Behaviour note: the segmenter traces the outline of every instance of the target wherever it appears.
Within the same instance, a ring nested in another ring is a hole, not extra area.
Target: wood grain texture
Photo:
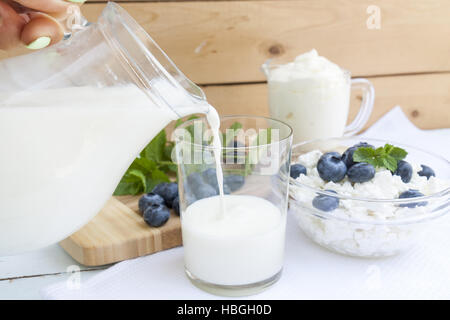
[[[414,124],[420,128],[425,129],[446,128],[450,127],[450,73],[438,74],[395,76],[368,78],[375,86],[375,106],[366,128],[372,124],[396,105],[400,105],[405,113]],[[207,86],[204,89],[209,100],[218,110],[220,114],[237,114],[268,115],[267,93],[266,84],[249,84],[245,85]],[[349,119],[353,119],[358,110],[361,97],[356,90],[353,94],[352,99]]]
[[[159,228],[153,228],[148,226],[144,221],[138,211],[138,197],[128,196],[122,197],[113,197],[109,201],[96,217],[81,229],[61,242],[60,244],[75,260],[84,265],[89,266],[95,266],[104,265],[153,253],[175,247],[181,245],[180,221],[178,217],[171,213],[171,217],[165,225]]]
[[[267,58],[276,57],[291,58],[314,47],[323,55],[359,76],[431,72],[450,70],[450,18],[450,1],[436,0],[421,1],[417,0],[374,0],[369,2],[348,0],[311,0],[280,1],[230,1],[121,3],[123,7],[143,26],[185,73],[194,81],[203,84],[263,81],[264,77],[258,68]],[[366,12],[368,5],[378,5],[381,10],[381,30],[369,30],[365,24],[369,16]],[[89,20],[95,21],[105,4],[88,4],[82,9]]]
[[[265,78],[258,68],[267,58],[276,57],[291,59],[296,55],[316,47],[321,54],[352,71],[355,76],[383,75],[448,71],[450,67],[450,18],[450,0],[374,0],[369,2],[348,0],[274,0],[269,1],[211,1],[167,2],[125,2],[121,4],[154,38],[184,72],[194,81],[201,84],[233,83],[261,81]],[[366,11],[369,4],[378,6],[381,10],[381,30],[369,30],[365,24],[369,16]],[[105,3],[88,3],[83,6],[83,12],[89,20],[96,21]],[[9,53],[0,53],[0,59],[26,52],[23,48]]]
[[[272,56],[291,58],[296,54],[315,47],[323,54],[341,65],[353,71],[353,75],[370,75],[411,74],[407,76],[383,76],[372,78],[376,87],[376,104],[369,125],[395,105],[400,104],[413,122],[421,128],[432,128],[449,127],[449,96],[448,73],[438,74],[415,74],[419,72],[432,73],[450,70],[450,18],[450,1],[438,0],[421,1],[417,0],[375,0],[369,2],[381,7],[381,30],[368,30],[365,26],[367,2],[347,0],[305,0],[273,1],[220,1],[155,3],[151,2],[127,3],[122,4],[146,29],[190,78],[202,84],[260,82],[265,81],[258,68],[264,60]],[[267,99],[264,84],[245,84],[241,86],[207,86],[206,91],[211,102],[218,106],[220,112],[246,114],[267,114]],[[105,3],[88,3],[82,8],[91,21],[95,22]],[[352,102],[351,117],[356,113],[356,100]]]
[[[231,2],[245,2],[245,1],[249,2],[264,1],[268,1],[266,0],[115,0],[114,2],[118,3],[137,2],[149,2],[147,3],[156,2],[163,2],[161,3],[168,2],[216,2],[220,1],[222,2],[226,1]],[[86,0],[85,4],[86,3],[105,3],[111,1],[109,0]],[[285,0],[288,1],[299,1],[297,0]],[[276,0],[271,0],[274,1],[278,1]]]

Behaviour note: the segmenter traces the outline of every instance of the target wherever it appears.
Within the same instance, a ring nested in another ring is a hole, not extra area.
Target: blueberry
[[[179,217],[180,213],[179,200],[179,196],[178,196],[173,200],[172,205],[172,207],[176,215],[177,214]]]
[[[412,177],[413,170],[411,165],[407,162],[403,160],[398,161],[396,172],[395,170],[394,175],[396,175],[400,176],[402,181],[405,183],[409,183]]]
[[[312,203],[314,207],[322,211],[328,212],[331,211],[335,210],[339,205],[339,198],[326,195],[324,195],[320,194],[314,198]],[[336,193],[335,191],[331,190],[324,190],[329,192]]]
[[[341,160],[341,155],[336,152],[329,152],[321,156],[317,164],[317,168],[319,175],[323,180],[328,181],[339,182],[345,177],[347,170],[346,164]]]
[[[187,184],[190,189],[194,189],[198,187],[203,184],[203,179],[200,173],[198,172],[194,172],[187,176]]]
[[[215,188],[217,194],[219,194],[219,189],[216,172],[217,172],[215,168],[209,168],[202,172],[203,181],[208,184]],[[224,194],[230,194],[231,192],[228,186],[224,184]]]
[[[165,183],[162,183],[158,184],[153,188],[152,193],[158,194],[158,195],[162,196],[162,193],[164,193],[165,189],[168,184],[168,183],[163,182]]]
[[[425,165],[421,165],[422,169],[422,170],[418,172],[419,177],[420,176],[424,176],[427,177],[427,180],[430,179],[431,176],[435,177],[435,173],[433,169]]]
[[[357,144],[353,146],[358,148],[361,147],[365,147],[374,148],[374,146],[369,144],[370,143],[364,142],[360,142]]]
[[[185,201],[187,205],[193,204],[197,200],[194,194],[190,191],[185,189],[186,190],[185,197]]]
[[[218,184],[217,177],[217,173],[215,168],[209,168],[207,169],[201,173],[201,175],[204,181],[205,182],[210,185],[214,187],[216,187]]]
[[[225,185],[229,188],[230,192],[233,192],[239,189],[244,185],[245,181],[245,180],[244,176],[238,175],[229,175],[224,177],[224,187]]]
[[[197,200],[214,196],[218,193],[215,188],[208,184],[203,183],[195,189],[193,191]]]
[[[425,195],[415,189],[410,189],[400,194],[398,198],[402,199],[408,198],[421,197]],[[403,207],[414,208],[418,206],[423,206],[427,205],[427,202],[425,200],[424,202],[420,202],[410,203],[401,204],[398,206]]]
[[[164,204],[164,199],[158,194],[151,192],[150,193],[144,194],[139,200],[138,207],[139,205],[139,210],[142,214],[144,212],[147,207],[153,204]]]
[[[341,159],[343,160],[347,167],[348,168],[349,168],[355,164],[353,157],[354,152],[360,147],[365,147],[374,148],[373,146],[365,142],[359,142],[359,143],[347,149],[343,154]]]
[[[171,182],[173,183],[161,183],[154,187],[155,188],[151,191],[154,193],[158,194],[164,199],[166,206],[171,207],[173,201],[178,195],[178,187],[177,183]]]
[[[168,208],[164,205],[160,204],[152,204],[146,208],[143,214],[144,221],[149,225],[153,227],[159,227],[165,224],[168,220],[170,216],[170,212]]]
[[[373,165],[366,163],[356,163],[348,169],[347,174],[348,179],[352,182],[356,182],[361,183],[369,181],[375,176],[375,169]]]
[[[223,190],[224,194],[230,194],[231,192],[230,187],[224,183],[223,186]],[[221,193],[220,192],[218,185],[216,185],[215,188],[217,194]]]
[[[293,164],[295,165],[291,165],[291,167],[290,176],[295,179],[301,175],[301,174],[306,175],[307,173],[307,168],[300,164]]]
[[[347,168],[349,168],[355,164],[355,163],[353,160],[353,155],[354,151],[359,147],[354,146],[349,148],[343,153],[343,154],[341,158],[344,163],[346,164]]]
[[[178,198],[178,184],[174,182],[167,184],[166,193],[166,197],[162,197],[165,199],[167,205],[168,205],[170,208],[173,201],[177,196]]]

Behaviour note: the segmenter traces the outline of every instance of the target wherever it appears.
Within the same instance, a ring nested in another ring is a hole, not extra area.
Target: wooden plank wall
[[[369,125],[398,103],[415,124],[424,129],[450,127],[450,0],[287,0],[274,0],[266,1],[250,0],[245,1],[122,1],[121,5],[142,25],[186,74],[197,83],[203,86],[210,101],[224,114],[267,114],[267,101],[264,75],[260,72],[260,65],[269,58],[293,59],[296,55],[315,47],[321,54],[352,72],[355,77],[367,77],[374,83],[376,90],[376,106]],[[105,5],[104,1],[89,1],[83,7],[83,12],[90,21],[95,21]],[[380,7],[381,29],[369,29],[366,23],[370,16],[367,12],[370,5]],[[352,99],[351,117],[355,115],[359,104],[358,93]]]

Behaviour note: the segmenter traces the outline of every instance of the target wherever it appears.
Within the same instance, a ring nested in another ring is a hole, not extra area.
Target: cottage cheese
[[[412,243],[415,237],[419,237],[424,229],[423,225],[413,224],[394,224],[403,219],[426,214],[431,210],[428,206],[420,206],[413,208],[400,207],[390,202],[379,202],[361,201],[350,199],[340,199],[339,207],[328,214],[324,214],[312,206],[312,201],[318,194],[312,189],[291,184],[290,193],[292,199],[290,205],[295,213],[301,228],[312,240],[328,248],[341,253],[357,256],[373,257],[393,255],[407,247]],[[318,150],[314,150],[299,157],[296,161],[307,168],[307,175],[301,175],[295,180],[307,186],[322,190],[334,190],[340,195],[359,198],[372,199],[397,199],[401,193],[409,189],[416,189],[425,195],[430,195],[450,187],[448,182],[435,177],[426,178],[418,175],[421,166],[410,162],[413,168],[413,175],[410,183],[403,183],[400,177],[392,174],[387,169],[378,169],[373,180],[363,183],[351,183],[346,177],[338,183],[324,181],[320,177],[316,167],[322,152]]]

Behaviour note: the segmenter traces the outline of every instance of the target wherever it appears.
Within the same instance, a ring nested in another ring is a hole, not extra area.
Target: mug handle
[[[357,115],[353,121],[346,127],[344,132],[344,136],[351,136],[356,134],[363,129],[364,126],[368,121],[373,109],[375,95],[375,91],[373,86],[371,82],[364,78],[356,78],[351,80],[351,89],[359,89],[363,92],[362,99],[360,109]]]

